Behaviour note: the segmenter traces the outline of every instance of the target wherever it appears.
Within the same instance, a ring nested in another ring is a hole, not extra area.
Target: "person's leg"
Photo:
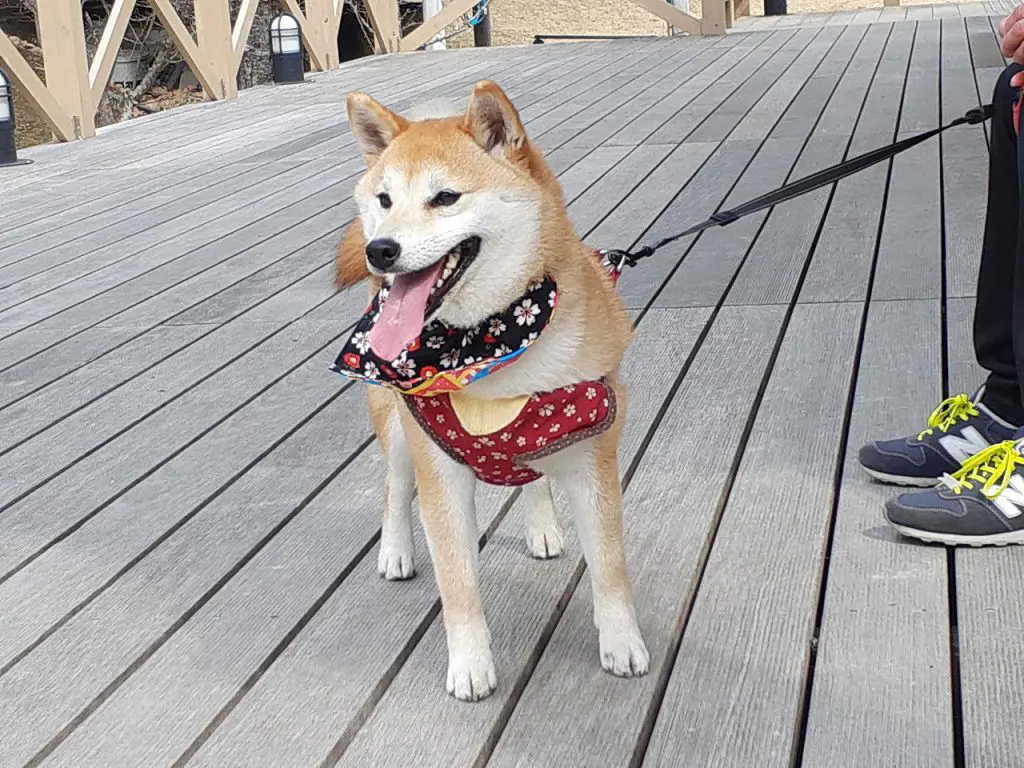
[[[1024,236],[1017,233],[1024,219],[1020,214],[1020,176],[1018,166],[1018,140],[1014,129],[1012,103],[1015,92],[1009,85],[1010,77],[1022,68],[1011,64],[998,79],[993,99],[997,107],[992,123],[986,221],[979,272],[974,331],[975,350],[978,361],[989,373],[988,379],[973,398],[961,395],[947,399],[933,412],[924,431],[905,438],[872,442],[860,449],[859,462],[871,476],[885,483],[929,487],[945,474],[956,472],[964,461],[993,444],[1009,439],[1024,421],[1024,409],[1017,360],[1024,366],[1024,307],[1014,300],[1018,242],[1024,247]],[[1024,298],[1024,274],[1020,277],[1020,297]],[[1015,339],[1014,322],[1021,328]],[[1024,273],[1024,258],[1019,266]]]
[[[977,284],[977,296],[974,321],[974,343],[977,360],[989,373],[980,400],[1004,421],[1017,425],[1024,424],[1024,405],[1018,360],[1024,365],[1024,309],[1013,298],[1024,296],[1017,284],[1022,282],[1017,276],[1018,250],[1024,243],[1021,230],[1024,220],[1020,215],[1020,185],[1018,139],[1015,133],[1011,108],[1007,105],[1016,91],[1009,86],[1010,77],[1024,68],[1014,63],[1006,69],[997,82],[993,99],[999,107],[992,121],[987,209],[981,259]],[[1022,329],[1014,334],[1014,327]]]

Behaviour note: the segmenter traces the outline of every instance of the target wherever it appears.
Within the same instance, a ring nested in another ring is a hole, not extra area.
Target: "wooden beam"
[[[251,31],[256,11],[261,0],[242,0],[232,33],[231,45],[232,49],[233,71],[237,75]]]
[[[702,34],[702,22],[678,9],[664,0],[628,0],[671,25],[684,32],[696,35]],[[706,0],[706,5],[714,6],[720,4],[722,0]],[[720,35],[725,33],[724,19],[722,25]],[[704,16],[707,18],[707,8],[702,6]],[[703,32],[705,34],[716,34],[713,32]]]
[[[170,0],[148,0],[150,6],[155,12],[185,61],[202,87],[207,99],[218,99],[220,91],[220,79],[215,72],[210,72],[198,46],[170,3]],[[201,2],[210,2],[210,0],[201,0]]]
[[[74,128],[74,138],[86,138],[95,136],[94,104],[90,84],[88,59],[85,42],[84,24],[80,0],[48,0],[37,4],[37,27],[44,58],[46,88],[71,118]]]
[[[401,39],[400,51],[416,51],[423,45],[428,42],[446,27],[471,9],[480,0],[451,0],[442,11]]]
[[[406,49],[401,47],[401,40],[398,4],[397,0],[365,0],[365,4],[370,20],[371,25],[377,36],[379,47],[383,52],[391,53]]]
[[[233,67],[232,30],[228,0],[196,0],[194,4],[198,48],[209,76],[217,90],[216,98],[224,100],[237,97],[236,71]]]
[[[115,0],[89,70],[89,78],[93,111],[97,110],[109,80],[133,10],[137,0]]]
[[[76,139],[74,123],[71,117],[63,108],[49,91],[45,85],[4,32],[0,29],[0,58],[15,84],[27,99],[37,114],[42,117],[60,141],[70,141]]]

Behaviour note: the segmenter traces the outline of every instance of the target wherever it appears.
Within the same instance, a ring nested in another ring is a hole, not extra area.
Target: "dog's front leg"
[[[412,578],[415,574],[412,522],[412,504],[415,491],[414,469],[398,410],[403,405],[397,400],[398,396],[382,388],[370,387],[368,397],[375,430],[387,463],[385,503],[378,557],[378,573],[387,580],[403,580]]]
[[[594,621],[598,630],[601,662],[604,669],[618,676],[630,677],[646,674],[649,668],[649,654],[639,629],[625,557],[623,537],[623,504],[616,452],[618,437],[607,434],[596,439],[591,447],[574,453],[571,461],[561,462],[554,473],[569,495],[591,581],[594,605]]]
[[[460,700],[475,701],[488,697],[496,687],[496,672],[490,646],[490,636],[479,594],[477,569],[479,542],[475,509],[475,476],[469,468],[454,461],[436,447],[408,415],[404,420],[409,443],[414,459],[422,520],[440,594],[449,654],[446,690]]]

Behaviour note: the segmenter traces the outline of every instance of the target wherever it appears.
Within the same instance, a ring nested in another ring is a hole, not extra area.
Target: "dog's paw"
[[[562,534],[556,523],[546,527],[535,530],[528,530],[526,536],[528,548],[532,557],[539,559],[550,559],[559,557],[562,553],[564,544]]]
[[[621,677],[636,677],[645,675],[649,670],[650,657],[644,641],[638,632],[602,632],[599,639],[601,662],[604,669],[614,675]]]
[[[465,701],[479,701],[488,697],[493,693],[497,685],[496,670],[492,659],[489,653],[484,657],[476,656],[451,657],[447,675],[447,691],[457,699]]]
[[[384,578],[391,581],[411,579],[416,573],[413,554],[412,550],[393,546],[389,547],[382,545],[378,556],[378,572]]]

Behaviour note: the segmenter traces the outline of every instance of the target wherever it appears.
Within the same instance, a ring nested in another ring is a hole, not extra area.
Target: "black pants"
[[[1011,101],[1017,92],[1009,84],[1012,76],[1024,68],[1013,63],[1001,75],[995,88],[994,101],[999,106],[992,121],[987,209],[974,320],[974,342],[977,361],[989,372],[982,400],[996,414],[1015,425],[1024,425],[1024,216],[1021,209],[1021,182],[1024,178],[1017,160],[1024,160],[1024,151],[1014,131]]]

